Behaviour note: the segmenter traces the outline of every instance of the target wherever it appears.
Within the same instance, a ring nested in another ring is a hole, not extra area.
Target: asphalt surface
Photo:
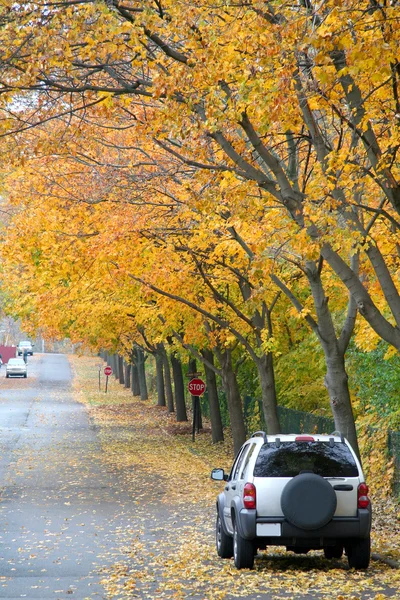
[[[122,491],[117,475],[106,470],[100,459],[100,447],[96,432],[89,422],[85,409],[73,399],[71,391],[71,373],[67,356],[47,354],[28,357],[28,379],[5,379],[3,366],[0,374],[0,598],[15,599],[80,598],[107,598],[104,589],[100,582],[108,565],[119,560],[119,535],[130,527],[129,515],[134,509],[131,495]]]

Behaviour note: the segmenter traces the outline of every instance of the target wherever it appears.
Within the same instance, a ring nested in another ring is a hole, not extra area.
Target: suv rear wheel
[[[235,567],[239,569],[246,568],[252,569],[254,564],[254,545],[252,541],[244,539],[239,533],[237,527],[236,522],[234,525],[233,550]]]
[[[225,533],[222,524],[219,514],[218,513],[216,521],[216,542],[217,554],[222,558],[231,558],[233,555],[233,538]]]
[[[369,565],[370,559],[370,537],[364,539],[355,540],[346,546],[346,550],[348,558],[348,561],[350,568],[359,569],[367,569]]]

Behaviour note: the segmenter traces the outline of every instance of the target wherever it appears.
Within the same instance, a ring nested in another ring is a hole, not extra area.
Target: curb
[[[398,569],[400,568],[400,564],[396,561],[387,557],[380,555],[381,554],[372,553],[371,555],[371,559],[375,561],[379,561],[384,563],[393,568],[394,569]]]

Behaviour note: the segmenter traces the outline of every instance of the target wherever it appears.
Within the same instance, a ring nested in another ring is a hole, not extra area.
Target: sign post
[[[106,366],[104,369],[104,373],[106,376],[105,393],[107,393],[108,385],[108,380],[109,376],[111,376],[113,371],[112,370],[111,366]]]
[[[199,409],[199,397],[204,394],[206,387],[205,382],[201,379],[197,377],[191,379],[188,385],[188,389],[192,397],[193,411],[192,441],[195,441],[195,432],[197,428],[197,433],[199,433],[199,418],[200,414]]]
[[[98,381],[99,393],[101,390],[101,370],[103,365],[101,364],[99,364],[98,367]]]

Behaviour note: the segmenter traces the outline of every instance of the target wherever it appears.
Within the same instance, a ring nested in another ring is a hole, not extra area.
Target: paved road
[[[128,516],[132,508],[132,497],[122,491],[116,475],[106,470],[99,457],[99,442],[83,407],[73,399],[71,392],[71,373],[67,358],[62,355],[35,355],[28,359],[28,379],[5,379],[4,368],[0,372],[0,494],[0,598],[14,599],[80,598],[107,598],[101,583],[102,572],[109,563],[118,561],[119,533],[129,528]]]

